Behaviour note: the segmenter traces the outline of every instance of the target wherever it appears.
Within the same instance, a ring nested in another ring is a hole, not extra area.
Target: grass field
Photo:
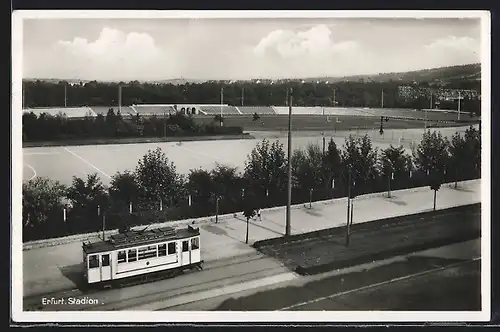
[[[362,115],[332,115],[328,116],[316,115],[292,115],[292,128],[297,131],[312,130],[318,131],[327,130],[335,130],[339,131],[348,130],[363,129],[378,130],[380,126],[380,115],[376,116],[366,114]],[[224,117],[224,125],[229,126],[239,126],[243,127],[245,131],[279,131],[288,129],[288,115],[261,115],[257,121],[253,121],[252,115],[241,115],[239,116],[228,116]],[[426,125],[425,121],[414,119],[391,119],[383,124],[385,129],[399,129],[424,128]],[[427,112],[433,116],[428,115],[427,126],[456,126],[458,122],[453,124],[438,123],[437,120],[444,121],[456,120],[456,116],[448,113],[436,114],[438,112]],[[203,117],[196,117],[197,122],[206,124],[214,121],[214,117],[205,116]],[[478,123],[477,119],[470,119],[464,116],[460,124],[465,125],[472,123]],[[420,117],[421,114],[414,115]]]
[[[23,148],[23,180],[28,180],[38,176],[45,176],[69,185],[73,176],[85,177],[90,173],[97,173],[106,185],[112,177],[117,171],[134,170],[138,161],[148,150],[160,147],[175,165],[180,173],[187,174],[189,170],[197,168],[212,169],[217,163],[235,167],[242,171],[247,157],[255,146],[264,138],[272,140],[279,139],[287,149],[288,115],[261,115],[260,120],[254,121],[252,115],[226,116],[224,126],[242,126],[245,132],[252,134],[256,139],[221,140],[180,142],[154,142],[129,144],[113,143],[115,144]],[[411,143],[420,141],[426,125],[450,126],[454,124],[438,123],[434,120],[449,120],[457,115],[440,112],[427,112],[427,118],[434,121],[415,120],[422,116],[424,112],[405,110],[385,110],[373,110],[345,110],[328,116],[318,115],[293,115],[292,120],[292,149],[303,148],[312,143],[322,145],[322,131],[328,140],[332,136],[339,147],[343,145],[346,137],[352,134],[356,136],[369,135],[375,147],[383,149],[391,145],[402,145],[409,150]],[[391,119],[384,123],[384,135],[379,135],[380,115],[386,113],[392,116],[408,117],[412,114],[415,119]],[[438,128],[447,137],[458,131],[464,132],[466,127],[455,128]],[[209,123],[215,121],[213,116],[195,117],[198,123]]]

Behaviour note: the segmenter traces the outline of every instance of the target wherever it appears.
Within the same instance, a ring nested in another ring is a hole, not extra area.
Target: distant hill
[[[350,81],[379,82],[386,82],[390,81],[399,82],[402,84],[409,84],[413,83],[420,84],[426,84],[439,86],[456,85],[457,83],[475,86],[478,85],[481,79],[481,64],[469,64],[464,65],[426,69],[406,72],[381,73],[372,75],[361,75],[338,77],[314,77],[301,79],[307,82],[323,81],[321,82],[329,81],[329,83]],[[148,81],[140,80],[137,82],[144,83],[156,83],[180,85],[187,83],[199,83],[206,82],[206,80],[202,80],[183,78]],[[33,81],[37,80],[56,83],[65,79],[49,78],[45,79],[39,78],[28,78],[23,81]],[[69,83],[89,82],[92,80],[84,80],[68,79]],[[117,82],[112,80],[106,80],[100,82]],[[263,81],[272,81],[268,79],[259,79]],[[278,81],[287,81],[287,79],[282,79]],[[255,79],[246,81],[257,81]],[[231,81],[227,80],[224,82],[228,83]],[[244,82],[242,79],[237,82]]]
[[[459,80],[464,81],[481,81],[481,64],[469,64],[467,65],[434,68],[405,72],[382,73],[373,75],[360,75],[340,77],[318,77],[305,79],[305,81],[327,81],[331,82],[348,81],[384,82],[393,81],[398,81],[402,83],[412,83],[414,82],[418,84],[425,83],[440,83],[440,85],[445,85]]]
[[[154,83],[165,84],[182,85],[188,83],[201,83],[205,82],[204,80],[188,79],[180,78],[178,79],[156,80],[136,80],[136,82],[143,83]],[[81,79],[83,80],[73,79],[46,78],[26,78],[22,80],[26,82],[42,81],[50,83],[57,83],[62,81],[66,81],[71,84],[86,83],[94,81],[90,80]],[[112,80],[95,80],[102,83],[117,83],[120,81]],[[130,81],[125,81],[128,82]]]

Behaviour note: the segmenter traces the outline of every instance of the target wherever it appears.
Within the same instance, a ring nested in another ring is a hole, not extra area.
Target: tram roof
[[[123,233],[112,235],[105,241],[99,240],[101,241],[83,243],[83,249],[85,253],[89,254],[101,252],[105,252],[151,244],[192,237],[200,234],[199,229],[188,226],[187,228],[177,229],[170,227],[166,227],[142,231],[132,230],[126,233]]]

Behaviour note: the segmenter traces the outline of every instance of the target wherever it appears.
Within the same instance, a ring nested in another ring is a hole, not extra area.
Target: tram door
[[[181,265],[187,265],[191,264],[191,252],[190,243],[189,239],[182,241],[181,256],[182,258]]]
[[[101,273],[101,281],[111,280],[111,272],[110,255],[109,253],[105,253],[100,255],[101,261],[100,271]]]

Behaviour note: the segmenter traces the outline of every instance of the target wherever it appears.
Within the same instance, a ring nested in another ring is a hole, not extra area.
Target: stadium
[[[32,108],[24,109],[23,113],[32,113],[38,116],[44,113],[53,116],[61,116],[71,119],[89,117],[105,116],[110,109],[120,113],[124,118],[137,116],[161,118],[179,112],[191,116],[201,123],[209,123],[222,116],[226,126],[241,126],[247,131],[266,131],[287,130],[289,107],[285,106],[234,106],[226,104],[217,105],[211,104],[142,104],[126,106],[97,106],[61,108]],[[408,128],[448,126],[478,122],[478,118],[474,117],[468,112],[464,113],[452,110],[443,110],[427,109],[421,110],[409,109],[324,107],[308,107],[292,106],[292,126],[294,130],[304,130],[308,131],[321,130],[379,129],[380,117],[392,120],[384,122],[384,128],[404,129]]]

